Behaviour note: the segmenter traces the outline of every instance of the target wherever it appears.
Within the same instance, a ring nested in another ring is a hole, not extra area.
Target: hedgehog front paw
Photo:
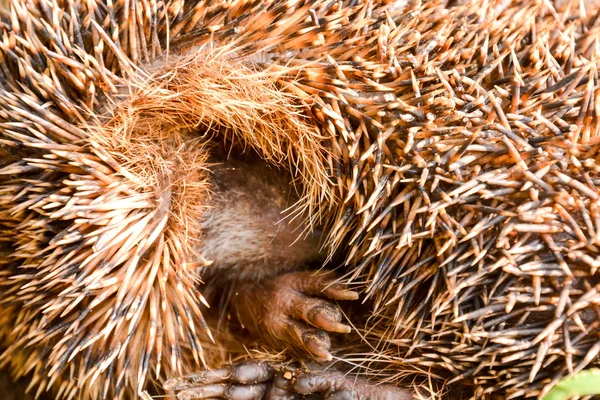
[[[293,350],[301,350],[311,355],[319,361],[328,361],[333,358],[329,351],[331,346],[329,332],[344,333],[350,333],[350,326],[341,323],[342,314],[339,308],[328,300],[354,300],[358,298],[358,293],[347,289],[342,285],[334,283],[334,276],[330,273],[295,272],[286,274],[248,289],[252,294],[247,297],[241,296],[236,307],[241,321],[248,327],[253,326],[260,336],[275,347],[291,346]],[[249,304],[263,304],[260,310],[253,309]],[[248,324],[244,323],[243,313],[252,322]],[[253,301],[247,301],[249,297]]]
[[[343,333],[349,333],[351,329],[348,325],[341,323],[342,313],[336,305],[318,296],[333,300],[354,300],[358,298],[358,293],[345,289],[340,285],[332,284],[332,274],[322,273],[299,272],[286,274],[274,280],[269,294],[272,300],[267,303],[270,307],[263,320],[264,329],[274,338],[282,341],[296,349],[301,349],[322,361],[329,361],[332,357],[330,353],[331,342],[328,332]]]
[[[175,391],[178,400],[204,399],[253,400],[267,399],[272,400],[296,400],[300,398],[293,389],[291,381],[285,378],[283,374],[276,373],[272,366],[266,363],[254,362],[246,362],[232,365],[225,368],[193,374],[168,380],[162,385],[166,391]]]

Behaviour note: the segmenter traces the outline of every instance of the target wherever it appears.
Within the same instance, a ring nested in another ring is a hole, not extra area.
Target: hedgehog
[[[177,379],[180,374],[229,362],[222,349],[214,349],[200,304],[206,300],[199,276],[225,278],[200,244],[212,212],[204,209],[212,183],[206,142],[225,144],[225,151],[250,151],[270,167],[286,171],[295,195],[283,237],[304,237],[289,248],[307,257],[289,268],[320,259],[312,236],[321,236],[327,265],[335,265],[336,253],[345,258],[336,272],[358,292],[370,311],[350,315],[368,349],[366,354],[339,354],[340,360],[359,365],[354,373],[401,386],[406,371],[422,371],[469,389],[474,398],[541,396],[562,377],[598,363],[600,323],[598,264],[597,116],[596,93],[599,4],[581,1],[373,1],[369,0],[105,2],[13,0],[3,19],[0,53],[0,130],[2,139],[1,204],[3,336],[8,344],[2,358],[20,377],[30,373],[38,393],[55,386],[59,397],[133,396],[152,379],[174,378],[165,387],[194,391],[198,398],[232,394],[210,392],[216,382],[228,390],[242,390],[248,380],[238,365]],[[289,345],[330,360],[326,331],[347,332],[331,302],[317,303],[329,315],[309,345],[271,334],[270,347]],[[298,379],[291,391],[318,390],[328,393],[342,379],[338,373],[314,371]],[[328,273],[319,276],[296,273],[332,300],[354,298],[354,292],[332,284]],[[268,364],[251,367],[253,383],[276,380]],[[405,392],[367,387],[365,398],[400,398]],[[249,305],[235,288],[221,300],[235,308]],[[242,327],[253,332],[263,320],[251,317]],[[266,283],[281,285],[290,269]]]

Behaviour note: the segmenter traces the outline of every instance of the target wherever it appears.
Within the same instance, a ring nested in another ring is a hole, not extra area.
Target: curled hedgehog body
[[[153,377],[161,379],[226,361],[220,349],[212,351],[194,264],[201,262],[202,218],[211,187],[202,165],[208,161],[207,140],[251,149],[267,163],[289,170],[300,193],[295,209],[306,230],[323,225],[329,255],[341,249],[347,259],[343,271],[346,282],[361,282],[362,297],[371,301],[375,311],[363,320],[376,377],[396,382],[409,370],[425,370],[471,388],[475,398],[541,396],[561,377],[598,363],[600,340],[598,168],[598,4],[573,1],[560,5],[545,1],[244,1],[96,2],[13,0],[3,20],[0,47],[0,137],[3,154],[0,175],[0,238],[6,255],[1,262],[3,328],[8,347],[1,358],[20,376],[32,372],[38,392],[57,387],[59,397],[131,397]]]

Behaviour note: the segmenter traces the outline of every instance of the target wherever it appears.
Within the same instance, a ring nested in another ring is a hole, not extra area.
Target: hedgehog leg
[[[295,391],[290,380],[286,379],[283,374],[278,374],[268,363],[252,362],[233,364],[225,368],[209,371],[204,371],[199,373],[171,379],[165,382],[163,386],[165,390],[177,392],[176,396],[178,400],[199,399],[208,399],[221,398],[231,400],[296,400],[300,397]]]
[[[331,344],[328,332],[346,333],[350,332],[350,326],[341,323],[342,315],[340,309],[330,300],[354,300],[358,298],[358,293],[347,289],[342,285],[334,283],[334,276],[330,273],[294,272],[285,274],[273,279],[266,280],[258,284],[246,284],[239,292],[234,304],[240,320],[245,327],[262,338],[275,348],[287,348],[309,354],[320,361],[325,360],[329,361],[332,357],[329,351]]]

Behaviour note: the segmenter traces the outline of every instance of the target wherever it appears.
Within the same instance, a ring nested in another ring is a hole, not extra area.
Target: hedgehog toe
[[[213,399],[244,400],[260,400],[264,398],[267,384],[249,385],[225,384],[215,384],[186,389],[176,394],[177,400],[208,399]]]
[[[325,297],[334,300],[354,300],[358,299],[358,292],[350,290],[344,285],[337,282],[335,275],[329,271],[312,272],[310,271],[304,271],[286,274],[277,279],[283,282],[289,287],[307,295],[318,297]]]
[[[263,323],[265,332],[263,334],[274,347],[286,346],[292,350],[299,350],[310,355],[319,361],[328,361],[332,359],[332,355],[329,352],[331,345],[331,341],[328,334],[322,330],[314,328],[302,321],[298,321],[283,315],[274,313],[266,318]]]
[[[226,382],[233,382],[241,384],[256,384],[266,382],[272,380],[274,372],[270,364],[249,362],[250,363],[241,363],[228,366],[225,368],[204,371],[186,376],[173,378],[166,381],[162,386],[167,390],[182,390],[195,387],[201,385],[208,385]]]
[[[316,298],[303,296],[302,294],[296,294],[292,299],[292,303],[288,311],[295,319],[302,320],[313,326],[329,332],[350,333],[350,326],[341,323],[342,315],[339,308],[327,301]]]

